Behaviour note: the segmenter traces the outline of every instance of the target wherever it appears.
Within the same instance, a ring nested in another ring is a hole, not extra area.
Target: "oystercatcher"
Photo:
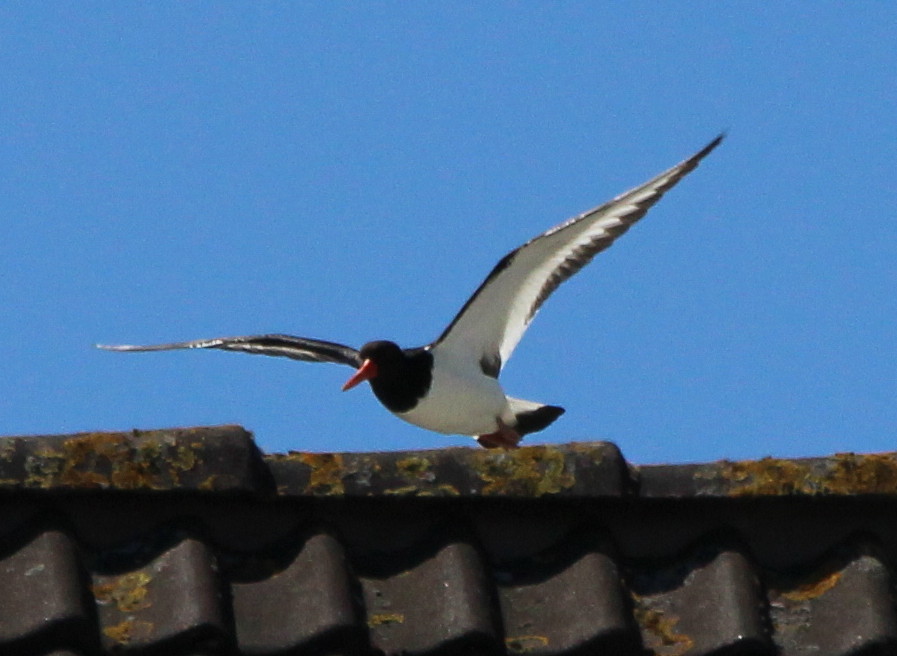
[[[564,412],[563,408],[506,396],[497,378],[539,308],[557,287],[608,247],[722,141],[722,134],[697,153],[654,178],[600,206],[548,230],[503,257],[440,336],[429,345],[405,349],[390,341],[371,341],[358,350],[335,342],[277,334],[220,338],[154,345],[97,345],[103,349],[114,351],[160,351],[177,349],[210,348],[292,358],[296,360],[345,364],[357,369],[343,386],[344,391],[368,380],[379,402],[401,419],[435,432],[473,436],[485,448],[515,448],[524,435],[545,429]]]

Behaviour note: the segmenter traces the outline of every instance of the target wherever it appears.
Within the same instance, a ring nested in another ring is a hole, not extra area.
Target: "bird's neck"
[[[385,407],[393,412],[406,412],[415,407],[420,399],[425,396],[431,385],[433,357],[429,351],[423,348],[405,350],[402,358],[385,366],[378,366],[378,375],[371,380],[371,386],[376,396]]]

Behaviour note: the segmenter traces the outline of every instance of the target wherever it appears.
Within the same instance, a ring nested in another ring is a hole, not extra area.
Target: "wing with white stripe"
[[[265,335],[217,338],[174,343],[153,345],[96,345],[100,349],[122,352],[137,352],[211,348],[255,354],[286,357],[297,360],[315,362],[329,362],[358,367],[362,362],[357,350],[341,344],[320,340],[276,334]]]
[[[433,345],[467,361],[474,360],[487,375],[497,376],[543,303],[559,285],[577,272],[643,216],[664,194],[700,163],[723,139],[721,134],[698,153],[642,185],[619,196],[609,202],[553,228],[506,255],[496,266]]]

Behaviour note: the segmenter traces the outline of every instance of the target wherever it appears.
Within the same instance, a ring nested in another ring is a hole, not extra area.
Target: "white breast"
[[[474,436],[492,433],[498,429],[497,416],[509,417],[507,399],[498,381],[481,373],[478,369],[471,371],[469,366],[460,366],[447,355],[436,348],[431,351],[434,357],[433,378],[428,394],[411,411],[396,414],[408,422],[426,429],[446,434],[456,434]]]

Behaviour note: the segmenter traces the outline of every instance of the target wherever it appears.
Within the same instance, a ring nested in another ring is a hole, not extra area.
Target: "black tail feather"
[[[540,431],[544,429],[552,423],[561,415],[565,412],[564,408],[557,406],[544,405],[534,410],[520,413],[516,415],[517,424],[512,428],[521,436],[531,433]]]

